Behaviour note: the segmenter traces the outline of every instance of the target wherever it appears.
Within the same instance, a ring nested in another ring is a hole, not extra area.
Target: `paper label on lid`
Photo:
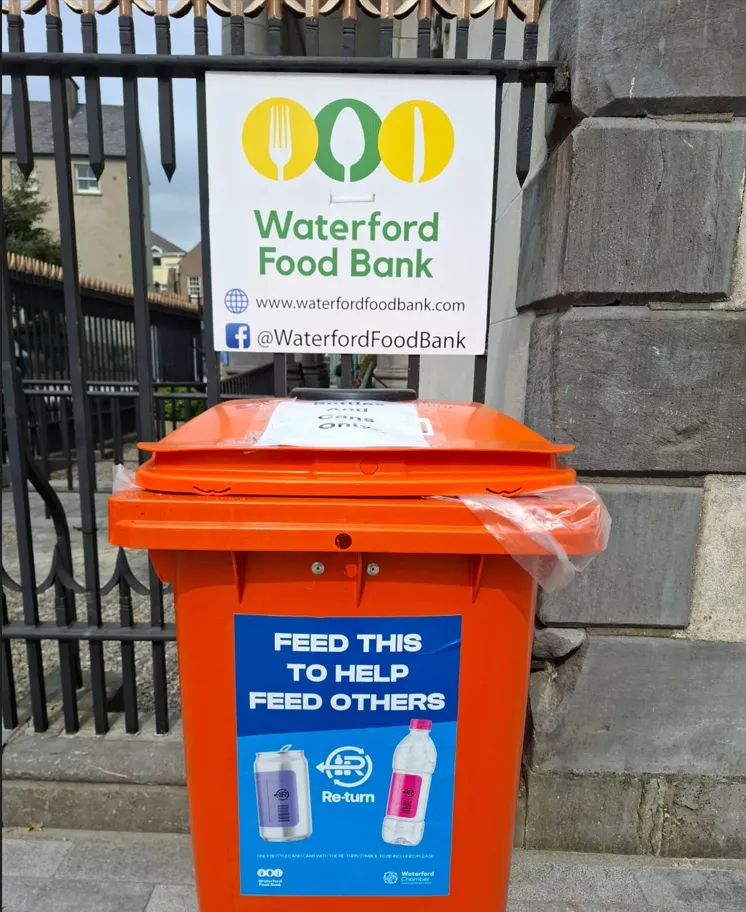
[[[309,448],[368,448],[427,447],[426,434],[433,434],[429,424],[419,417],[415,405],[410,402],[393,403],[370,400],[349,400],[303,401],[291,400],[277,404],[264,431],[253,445],[257,447],[286,446]]]

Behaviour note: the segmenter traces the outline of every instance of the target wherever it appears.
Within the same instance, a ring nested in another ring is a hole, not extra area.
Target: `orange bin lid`
[[[152,456],[136,472],[137,485],[149,491],[216,496],[247,495],[393,497],[495,493],[507,495],[575,482],[575,471],[557,462],[557,455],[571,451],[573,446],[552,443],[517,421],[483,404],[418,400],[411,403],[432,430],[424,447],[349,448],[288,446],[255,446],[280,399],[232,400],[212,408],[172,432],[159,442],[138,444]]]

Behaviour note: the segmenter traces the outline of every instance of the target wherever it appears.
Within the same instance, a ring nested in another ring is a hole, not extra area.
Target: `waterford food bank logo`
[[[441,174],[450,162],[455,144],[454,129],[448,115],[434,103],[423,100],[411,100],[400,103],[381,119],[369,104],[353,98],[338,99],[324,106],[314,118],[302,104],[288,97],[272,97],[262,101],[251,110],[245,120],[242,133],[243,151],[254,170],[267,179],[284,182],[298,178],[314,164],[328,177],[337,182],[352,183],[368,178],[381,164],[396,178],[406,183],[426,183]]]

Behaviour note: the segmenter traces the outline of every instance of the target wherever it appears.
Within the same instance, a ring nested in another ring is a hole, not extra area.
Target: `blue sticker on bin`
[[[461,616],[374,618],[319,618],[236,615],[235,646],[241,894],[299,896],[433,896],[449,894],[461,631]]]

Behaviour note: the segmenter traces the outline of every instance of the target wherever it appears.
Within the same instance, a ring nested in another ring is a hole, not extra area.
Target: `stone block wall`
[[[554,0],[543,23],[548,55],[566,60],[571,82],[571,105],[547,114],[548,156],[538,163],[514,205],[520,214],[520,246],[512,318],[529,317],[529,331],[491,354],[492,400],[505,399],[505,365],[526,362],[524,420],[548,438],[576,444],[568,459],[583,480],[597,484],[613,517],[611,546],[568,590],[540,598],[519,842],[529,848],[731,857],[746,855],[746,420],[746,220],[743,203],[746,150],[746,3],[736,0],[703,5],[695,0]]]

